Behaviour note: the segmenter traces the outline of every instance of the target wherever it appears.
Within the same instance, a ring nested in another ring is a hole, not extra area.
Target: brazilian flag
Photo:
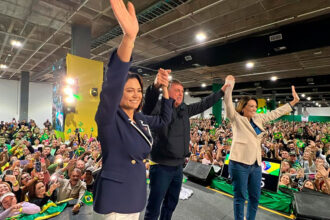
[[[275,132],[274,135],[274,139],[278,140],[279,139],[283,138],[282,133],[280,132]]]
[[[321,137],[321,142],[325,144],[328,143],[328,139],[324,137],[322,139]]]
[[[19,215],[8,218],[6,219],[9,220],[19,219],[26,220],[39,220],[48,219],[58,215],[63,211],[67,204],[68,203],[56,204],[53,201],[49,200],[48,203],[43,206],[40,212],[32,215],[26,214],[19,214]]]
[[[84,148],[80,146],[75,152],[76,155],[78,156],[82,155],[85,151],[85,149]]]
[[[82,198],[82,202],[87,205],[89,205],[87,206],[93,205],[93,194],[90,192],[86,190],[85,193]]]
[[[302,141],[298,139],[297,138],[297,142],[296,143],[299,148],[303,148],[305,145],[306,144]]]

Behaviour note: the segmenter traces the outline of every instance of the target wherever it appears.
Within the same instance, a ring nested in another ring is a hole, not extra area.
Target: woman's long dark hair
[[[254,100],[256,103],[258,107],[258,102],[256,98],[255,97],[247,96],[243,96],[240,100],[236,109],[236,110],[239,114],[243,115],[243,111],[242,111],[247,104],[250,100]]]
[[[129,73],[127,77],[126,82],[130,79],[137,79],[141,88],[142,96],[141,102],[140,103],[138,107],[135,111],[137,112],[141,110],[142,109],[143,101],[143,81],[140,75],[139,75],[135,73]]]

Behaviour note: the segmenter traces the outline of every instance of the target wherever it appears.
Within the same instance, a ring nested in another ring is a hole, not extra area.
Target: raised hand
[[[134,5],[130,2],[127,3],[127,9],[126,7],[123,1],[124,0],[110,0],[110,3],[116,18],[119,23],[124,34],[125,35],[132,40],[136,40],[135,39],[139,30],[139,26],[135,11]]]
[[[292,107],[293,106],[299,102],[300,100],[300,99],[298,95],[295,90],[295,88],[296,87],[292,86],[292,93],[293,99],[290,103]]]
[[[231,86],[232,88],[235,82],[235,80],[234,76],[230,75],[228,75],[225,80],[225,85],[223,85],[221,89],[224,93],[225,92],[227,88]]]
[[[157,75],[154,82],[154,86],[157,88],[160,88],[162,86],[168,87],[169,79],[168,80],[169,75],[171,72],[172,71],[168,69],[166,70],[165,70],[161,68],[158,71]]]

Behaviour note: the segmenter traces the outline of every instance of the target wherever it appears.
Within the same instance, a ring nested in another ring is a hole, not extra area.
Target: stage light
[[[4,64],[0,64],[0,68],[3,69],[7,69],[8,67],[8,66]]]
[[[75,84],[75,80],[72,78],[66,78],[66,83],[70,85],[74,85]]]
[[[250,69],[254,67],[254,62],[247,62],[246,64],[246,68]]]
[[[65,102],[68,104],[70,104],[74,103],[75,100],[73,96],[69,96],[65,98]]]
[[[311,99],[311,97],[307,97],[307,100],[310,101]]]
[[[276,81],[277,79],[277,77],[276,76],[272,76],[271,79],[271,81]]]
[[[71,96],[73,95],[73,89],[69,87],[65,87],[63,90],[64,94]]]
[[[22,43],[19,41],[15,40],[11,40],[11,42],[10,42],[12,46],[17,48],[22,47]]]
[[[196,38],[198,42],[202,42],[206,40],[206,34],[202,32],[200,32],[196,34]]]
[[[304,92],[301,96],[302,97],[304,98],[305,96]]]
[[[205,82],[204,84],[203,82],[201,85],[202,88],[205,88],[206,86]]]

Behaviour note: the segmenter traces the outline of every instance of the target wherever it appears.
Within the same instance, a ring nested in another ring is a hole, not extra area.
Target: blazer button
[[[147,162],[145,158],[143,161],[143,163],[146,163]]]
[[[131,162],[133,165],[137,163],[135,162],[137,161],[133,160]]]

